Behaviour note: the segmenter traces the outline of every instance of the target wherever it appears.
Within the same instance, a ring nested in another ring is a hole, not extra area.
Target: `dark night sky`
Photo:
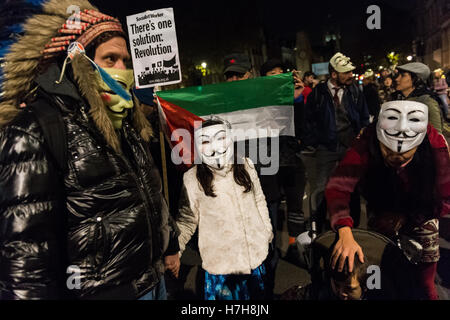
[[[256,36],[254,31],[260,24],[264,29],[267,38],[272,40],[269,45],[276,46],[284,45],[293,47],[296,31],[306,30],[313,45],[321,42],[323,30],[338,25],[342,35],[341,51],[350,56],[357,63],[361,63],[364,55],[369,54],[378,58],[393,50],[402,50],[406,55],[410,53],[414,29],[412,17],[416,0],[367,0],[335,1],[313,0],[308,1],[262,0],[242,0],[238,2],[178,0],[155,0],[151,1],[133,0],[120,1],[102,0],[91,0],[101,10],[118,17],[124,22],[126,16],[148,10],[170,7],[174,8],[180,50],[180,54],[194,55],[201,59],[216,51],[219,46],[233,48],[235,40],[246,41]],[[382,21],[381,30],[368,30],[366,26],[367,15],[366,10],[370,4],[380,5]]]

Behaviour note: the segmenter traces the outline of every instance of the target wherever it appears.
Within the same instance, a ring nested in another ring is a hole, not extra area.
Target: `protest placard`
[[[140,89],[144,88],[167,85],[181,82],[181,74],[173,8],[165,8],[152,11],[148,11],[133,15],[127,16],[127,21],[130,46],[136,84],[136,88]]]

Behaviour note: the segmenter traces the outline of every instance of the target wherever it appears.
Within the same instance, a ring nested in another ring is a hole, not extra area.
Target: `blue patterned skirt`
[[[261,265],[252,271],[251,274],[245,275],[237,275],[233,274],[227,275],[216,275],[210,274],[205,270],[205,300],[260,300],[265,298],[265,281],[266,271],[263,263]]]

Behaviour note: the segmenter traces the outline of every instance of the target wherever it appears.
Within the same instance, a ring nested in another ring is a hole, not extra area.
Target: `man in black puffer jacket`
[[[33,10],[39,14],[27,20],[24,26],[25,34],[9,48],[2,71],[6,80],[2,85],[0,110],[0,299],[165,299],[164,266],[177,270],[179,264],[177,232],[169,217],[168,208],[161,192],[160,176],[148,149],[151,128],[137,103],[130,99],[125,99],[107,86],[88,58],[81,53],[75,55],[64,72],[61,67],[64,54],[59,48],[73,40],[84,46],[91,58],[130,93],[133,82],[132,70],[126,68],[130,57],[126,47],[125,35],[118,20],[101,14],[85,0],[51,0]],[[50,105],[61,113],[66,144],[67,167],[63,170],[59,167],[34,111],[42,105]],[[82,26],[78,34],[71,36],[65,21],[69,17],[65,10],[74,3],[81,9]],[[61,76],[62,82],[55,83]]]

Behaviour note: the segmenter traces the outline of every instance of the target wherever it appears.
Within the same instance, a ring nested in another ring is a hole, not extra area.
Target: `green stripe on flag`
[[[211,114],[224,113],[253,108],[257,108],[265,106],[293,106],[294,87],[292,73],[287,73],[278,75],[261,77],[253,79],[229,82],[202,86],[191,87],[174,90],[161,91],[157,92],[158,96],[191,112],[199,116],[207,115]]]

